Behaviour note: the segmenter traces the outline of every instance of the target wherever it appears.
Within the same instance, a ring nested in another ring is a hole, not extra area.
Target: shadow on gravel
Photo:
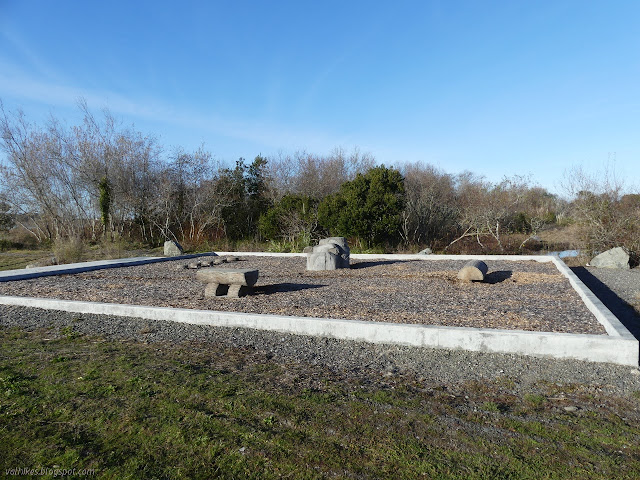
[[[352,263],[350,266],[351,269],[356,269],[367,268],[382,265],[388,265],[398,263],[403,263],[407,260],[387,260],[385,261],[364,262]]]
[[[323,288],[328,285],[308,284],[284,283],[279,283],[275,284],[254,286],[254,295],[267,295],[279,292],[290,292],[318,288]]]
[[[637,314],[634,308],[625,301],[619,297],[602,282],[583,267],[572,267],[571,269],[578,277],[602,302],[621,322],[634,336],[636,339],[640,340],[640,315]]]
[[[500,283],[512,277],[512,271],[495,271],[489,273],[485,276],[484,283],[493,284]]]

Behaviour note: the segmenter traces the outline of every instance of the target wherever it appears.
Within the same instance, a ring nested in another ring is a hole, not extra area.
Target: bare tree
[[[232,186],[227,182],[220,180],[223,169],[220,164],[213,159],[212,154],[201,147],[193,153],[188,153],[179,148],[175,149],[169,160],[160,173],[156,186],[156,194],[152,218],[155,226],[159,231],[162,237],[185,241],[197,242],[202,240],[208,229],[221,227],[223,209],[233,204],[234,200],[231,194]]]
[[[498,184],[492,184],[468,171],[458,176],[458,183],[457,187],[460,212],[458,219],[459,227],[462,233],[450,243],[445,249],[446,250],[459,241],[467,237],[474,237],[483,250],[486,248],[482,241],[483,237],[490,237],[495,240],[500,251],[504,251],[502,240],[502,235],[508,232],[508,226],[514,214],[518,212],[521,207],[522,201],[528,189],[528,181],[522,177],[506,178]]]
[[[2,149],[7,157],[2,169],[2,189],[13,213],[28,220],[20,223],[39,241],[56,238],[61,235],[71,236],[78,234],[88,217],[85,191],[79,189],[72,170],[67,163],[59,161],[64,155],[64,143],[50,132],[59,126],[51,122],[48,132],[28,123],[21,111],[9,116],[1,104],[0,130],[2,141]]]
[[[269,187],[270,196],[273,201],[277,201],[287,194],[292,194],[306,196],[316,199],[321,199],[332,193],[336,193],[344,182],[351,180],[359,173],[364,173],[374,166],[375,162],[373,157],[369,154],[363,154],[357,148],[348,154],[342,148],[336,148],[326,157],[310,154],[305,151],[296,152],[292,155],[285,155],[281,153],[276,157],[269,158],[269,176],[271,180]]]
[[[636,254],[640,251],[640,227],[638,217],[640,206],[629,200],[633,195],[629,196],[623,202],[624,194],[628,189],[623,180],[617,177],[614,170],[607,165],[603,172],[591,175],[587,173],[580,167],[575,167],[565,172],[562,186],[572,199],[571,204],[573,215],[581,227],[581,234],[589,252],[593,253],[617,246],[624,246]]]
[[[405,190],[405,208],[402,215],[402,239],[407,244],[427,244],[432,247],[436,241],[447,238],[455,226],[458,210],[454,179],[451,175],[443,173],[432,166],[417,163],[404,165],[401,170],[404,178]]]
[[[1,177],[3,191],[14,213],[27,220],[22,225],[40,241],[65,236],[73,237],[87,235],[95,239],[101,224],[100,185],[104,178],[112,188],[109,228],[123,232],[126,224],[138,221],[152,192],[151,185],[159,150],[154,139],[120,127],[110,113],[105,110],[101,122],[88,109],[85,102],[80,101],[79,106],[84,115],[83,125],[68,128],[52,115],[44,128],[28,123],[21,111],[9,115],[0,104],[0,120],[1,146],[6,155]]]

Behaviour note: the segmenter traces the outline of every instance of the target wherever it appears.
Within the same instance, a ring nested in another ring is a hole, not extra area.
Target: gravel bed
[[[409,376],[427,384],[444,385],[451,389],[470,381],[510,385],[509,390],[519,394],[538,391],[539,385],[556,384],[560,387],[579,384],[589,392],[609,394],[630,394],[640,391],[640,371],[636,368],[618,365],[525,356],[372,344],[327,338],[302,336],[247,329],[213,327],[133,318],[71,313],[31,308],[0,305],[0,328],[18,327],[27,331],[47,329],[51,338],[57,338],[72,328],[74,332],[110,340],[131,341],[157,344],[160,350],[165,343],[185,343],[186,348],[196,348],[200,351],[222,347],[238,348],[254,352],[276,362],[288,365],[305,365],[313,373],[315,366],[321,366],[342,374],[369,378],[381,384]]]
[[[591,275],[595,277],[610,290],[616,294],[620,298],[629,304],[640,308],[640,268],[636,268],[627,270],[621,269],[598,268],[592,267],[584,267],[583,270],[585,270]]]
[[[445,260],[383,261],[352,261],[352,268],[333,271],[307,272],[305,257],[273,257],[247,256],[236,262],[207,268],[251,268],[260,270],[260,277],[253,295],[237,299],[204,297],[204,285],[196,280],[196,270],[182,268],[185,262],[167,262],[1,283],[0,294],[129,304],[330,318],[337,318],[387,322],[588,334],[606,334],[604,329],[591,314],[569,283],[552,264],[532,261],[487,261],[489,273],[484,283],[460,283],[455,275],[466,262]],[[202,261],[211,261],[211,257],[202,257]]]
[[[640,267],[628,270],[590,267],[575,267],[571,269],[583,282],[614,314],[636,338],[640,339]]]

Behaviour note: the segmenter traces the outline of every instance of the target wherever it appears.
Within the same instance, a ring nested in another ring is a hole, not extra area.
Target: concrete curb
[[[550,256],[482,256],[398,255],[354,254],[351,258],[363,260],[499,260],[552,262],[569,281],[590,310],[606,329],[608,335],[593,335],[452,327],[401,324],[366,321],[225,312],[75,301],[21,297],[0,296],[1,304],[85,313],[133,317],[205,325],[257,329],[368,342],[407,345],[418,347],[468,350],[473,351],[543,356],[638,366],[639,352],[639,342],[603,304],[584,285],[563,262]],[[99,268],[108,268],[194,257],[181,257],[132,259],[119,265],[101,262]],[[218,255],[262,256],[305,256],[305,254],[263,254],[259,252],[218,252]],[[76,273],[66,269],[55,273],[51,270],[48,275],[60,273]],[[83,264],[76,264],[75,269]]]
[[[267,330],[300,335],[319,336],[374,343],[407,345],[417,347],[470,350],[483,352],[506,353],[563,358],[638,366],[638,341],[603,335],[579,335],[560,333],[548,333],[421,325],[413,325],[366,321],[225,312],[157,307],[36,298],[1,296],[0,300],[2,304],[71,312],[141,318],[151,320],[170,321],[201,325]]]
[[[563,261],[556,257],[552,257],[554,264],[558,269],[569,281],[587,307],[604,327],[609,335],[613,337],[618,337],[632,339],[636,339],[613,313],[601,302],[593,292],[587,288],[584,284]]]
[[[216,253],[210,252],[208,253],[184,255],[171,257],[139,257],[88,262],[77,263],[58,265],[43,267],[38,267],[4,271],[0,272],[0,282],[12,281],[49,276],[65,274],[71,274],[103,269],[124,267],[169,261],[189,259],[204,256],[217,256]]]

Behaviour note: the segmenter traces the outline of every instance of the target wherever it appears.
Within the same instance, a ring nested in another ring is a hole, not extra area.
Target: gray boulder
[[[432,250],[428,247],[418,252],[418,254],[423,255],[430,255],[432,254]]]
[[[313,271],[328,270],[332,270],[350,267],[350,250],[348,246],[346,238],[342,237],[331,237],[319,240],[319,245],[305,248],[303,252],[307,254],[307,270]]]
[[[630,267],[629,260],[630,262],[630,257],[627,251],[622,247],[616,247],[599,254],[590,261],[590,266],[601,268],[606,268],[629,269]]]
[[[180,245],[179,243],[169,240],[171,241],[166,241],[164,244],[164,256],[172,257],[173,256],[178,256],[183,254],[183,249]]]

